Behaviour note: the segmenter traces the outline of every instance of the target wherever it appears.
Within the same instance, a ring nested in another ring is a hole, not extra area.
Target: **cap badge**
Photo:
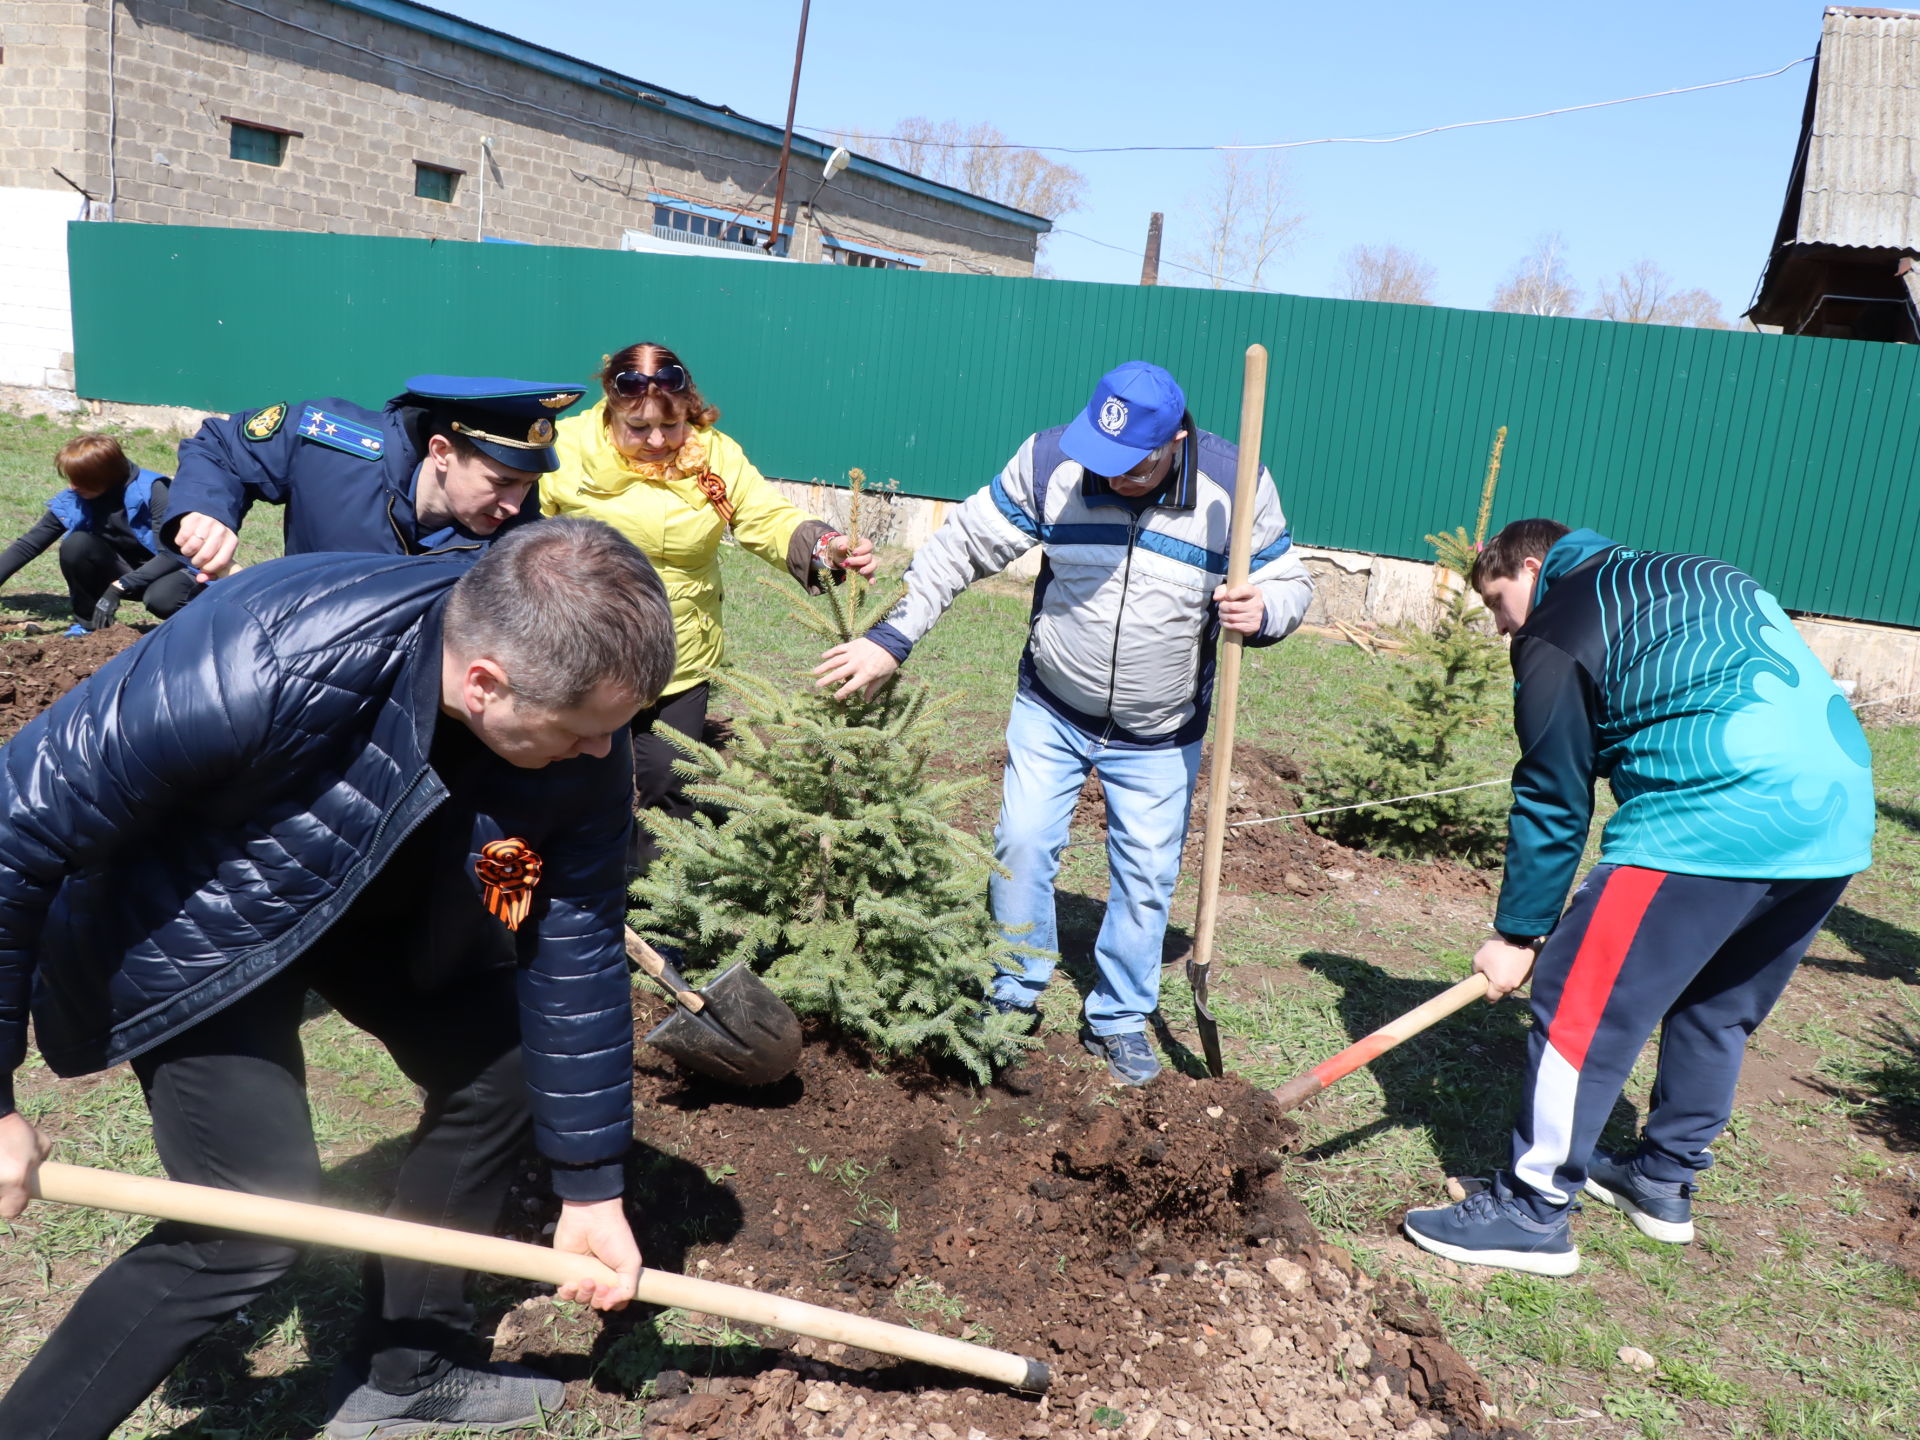
[[[548,419],[542,418],[533,422],[528,431],[527,437],[528,443],[539,444],[548,444],[554,437],[554,424]]]
[[[556,410],[563,409],[579,400],[583,392],[566,392],[538,399],[538,403],[547,408]]]
[[[1099,425],[1108,435],[1117,436],[1122,432],[1126,425],[1129,413],[1127,405],[1117,397],[1110,396],[1102,405],[1098,418]]]

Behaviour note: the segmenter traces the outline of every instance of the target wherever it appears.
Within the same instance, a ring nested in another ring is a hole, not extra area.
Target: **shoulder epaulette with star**
[[[380,459],[384,448],[384,438],[381,431],[308,405],[303,410],[297,431],[303,437],[370,461]]]

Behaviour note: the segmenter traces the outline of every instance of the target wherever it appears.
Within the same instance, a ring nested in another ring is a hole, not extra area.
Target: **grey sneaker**
[[[517,1365],[501,1364],[473,1368],[455,1365],[425,1389],[410,1395],[392,1395],[364,1381],[350,1391],[337,1405],[325,1428],[326,1440],[389,1440],[451,1432],[492,1433],[539,1425],[564,1405],[565,1383]]]
[[[1147,1084],[1161,1072],[1161,1066],[1143,1032],[1135,1031],[1104,1037],[1088,1033],[1082,1035],[1082,1043],[1089,1052],[1106,1061],[1111,1077],[1125,1084],[1135,1086]]]

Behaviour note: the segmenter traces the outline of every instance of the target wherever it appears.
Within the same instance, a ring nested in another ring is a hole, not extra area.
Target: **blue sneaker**
[[[1469,1194],[1465,1200],[1450,1206],[1412,1209],[1403,1217],[1403,1233],[1420,1248],[1458,1262],[1498,1267],[1555,1277],[1572,1275],[1579,1268],[1579,1254],[1570,1237],[1569,1207],[1550,1222],[1537,1221],[1525,1207],[1505,1196],[1499,1184],[1492,1188]]]
[[[1639,1231],[1654,1240],[1682,1245],[1694,1240],[1694,1227],[1691,1217],[1691,1198],[1696,1187],[1689,1182],[1662,1182],[1649,1179],[1639,1171],[1637,1156],[1624,1158],[1597,1150],[1589,1161],[1585,1192],[1600,1202],[1623,1213]]]
[[[1143,1032],[1135,1031],[1109,1036],[1083,1034],[1082,1043],[1089,1052],[1106,1061],[1110,1073],[1114,1079],[1131,1086],[1145,1085],[1156,1077],[1162,1068]]]

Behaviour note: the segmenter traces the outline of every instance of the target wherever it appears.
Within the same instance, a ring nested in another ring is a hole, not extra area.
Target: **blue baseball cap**
[[[1146,361],[1125,362],[1101,377],[1084,411],[1067,427],[1059,442],[1065,454],[1093,474],[1109,477],[1124,474],[1177,434],[1186,410],[1184,394],[1169,372]]]
[[[548,473],[559,468],[559,458],[553,445],[556,417],[581,399],[585,391],[576,384],[530,382],[508,378],[420,375],[408,378],[406,392],[389,403],[425,406],[435,422],[443,421],[483,453],[513,470]]]

